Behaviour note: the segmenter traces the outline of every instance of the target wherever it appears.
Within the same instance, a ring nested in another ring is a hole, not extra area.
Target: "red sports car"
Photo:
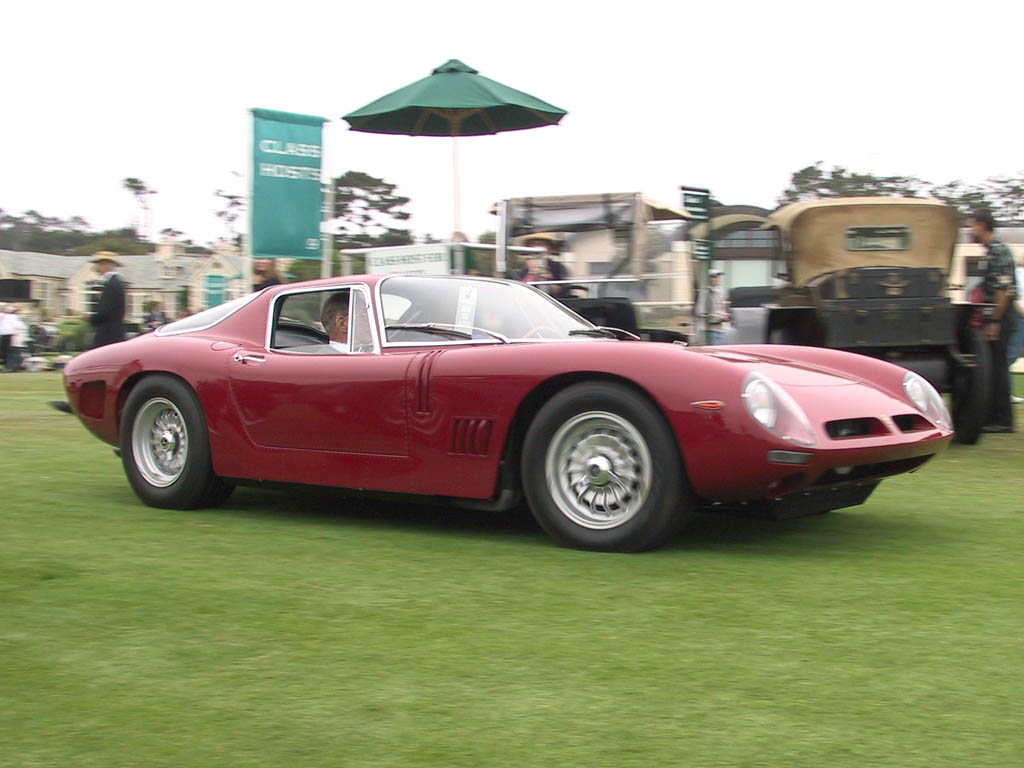
[[[917,374],[873,358],[826,349],[778,346],[703,347],[634,341],[621,331],[596,327],[536,289],[516,282],[485,278],[393,275],[345,277],[269,288],[161,327],[155,333],[83,353],[65,368],[65,386],[74,411],[89,430],[118,449],[130,483],[145,504],[179,509],[218,505],[239,483],[289,482],[437,497],[465,506],[505,510],[525,498],[543,529],[564,546],[634,552],[659,546],[698,508],[744,506],[787,517],[862,504],[883,477],[915,469],[945,448],[951,437],[950,417],[938,392]]]

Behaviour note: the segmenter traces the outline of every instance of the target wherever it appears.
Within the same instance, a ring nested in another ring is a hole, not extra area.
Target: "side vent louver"
[[[426,414],[431,412],[430,385],[432,368],[436,358],[442,353],[438,351],[433,351],[421,356],[417,356],[419,365],[415,378],[415,411],[419,414]]]
[[[489,441],[493,422],[489,419],[472,419],[456,418],[453,422],[451,431],[450,452],[454,454],[475,455],[483,456],[487,454],[489,446]]]

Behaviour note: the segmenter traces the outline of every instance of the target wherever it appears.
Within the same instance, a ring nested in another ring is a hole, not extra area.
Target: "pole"
[[[323,190],[322,219],[324,223],[321,234],[322,245],[321,262],[321,278],[328,278],[333,276],[333,251],[334,241],[331,223],[334,217],[335,195],[333,180],[329,172],[326,172],[327,182]],[[325,125],[321,129],[321,152],[320,163],[322,180],[326,167],[326,155],[325,151],[326,139],[326,126],[331,121],[325,121]]]
[[[333,218],[335,199],[335,193],[333,181],[328,175],[328,182],[324,190],[323,220],[324,224],[322,235],[321,278],[328,278],[333,276],[333,254],[334,240],[331,225]]]
[[[508,200],[503,200],[498,203],[498,226],[496,236],[495,265],[495,274],[499,277],[506,277],[508,269],[507,261],[508,245]]]
[[[461,211],[460,188],[460,179],[458,145],[458,137],[453,134],[452,140],[453,176],[453,203],[454,213],[452,238],[455,239],[455,233],[461,232]]]
[[[254,125],[255,117],[250,113],[250,124],[248,134],[248,166],[249,172],[247,181],[246,230],[242,243],[243,251],[242,266],[243,284],[243,293],[252,293],[254,286],[254,277],[252,243],[253,223],[252,214],[254,190],[255,167],[254,150]]]

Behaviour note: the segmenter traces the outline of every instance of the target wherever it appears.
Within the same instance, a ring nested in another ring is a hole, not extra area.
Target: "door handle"
[[[261,355],[255,355],[236,352],[233,356],[233,360],[244,364],[247,363],[264,363],[267,359]]]

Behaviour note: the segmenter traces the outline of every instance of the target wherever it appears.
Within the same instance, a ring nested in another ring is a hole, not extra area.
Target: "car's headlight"
[[[908,371],[903,378],[903,388],[907,397],[924,416],[943,429],[951,429],[951,417],[940,394],[934,387],[918,374]]]
[[[744,380],[742,398],[751,417],[763,427],[786,441],[805,446],[813,446],[815,441],[809,421],[805,413],[791,396],[775,382],[758,372],[751,372]]]

